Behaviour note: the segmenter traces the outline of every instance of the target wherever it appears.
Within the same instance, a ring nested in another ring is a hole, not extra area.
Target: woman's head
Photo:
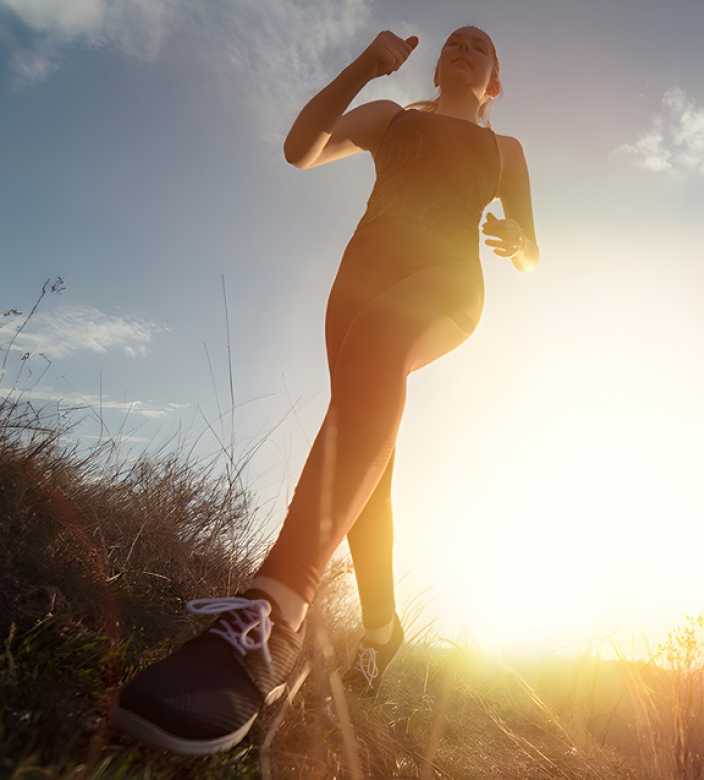
[[[435,85],[440,91],[456,89],[459,83],[461,89],[471,86],[480,104],[478,118],[488,124],[488,112],[491,101],[501,93],[500,70],[499,60],[493,41],[482,29],[472,26],[457,28],[449,37],[443,46],[435,69]]]

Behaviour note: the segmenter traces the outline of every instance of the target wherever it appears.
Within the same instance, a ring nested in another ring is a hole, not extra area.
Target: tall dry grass
[[[89,754],[96,765],[130,767],[129,751],[102,750],[111,739],[106,716],[117,689],[134,671],[191,634],[194,626],[183,611],[187,599],[237,592],[246,584],[265,547],[249,492],[242,483],[243,463],[235,463],[229,451],[207,462],[196,460],[185,446],[165,446],[156,452],[135,454],[121,445],[128,439],[123,428],[111,437],[101,424],[102,437],[90,447],[73,435],[87,409],[51,406],[37,407],[32,401],[32,388],[42,377],[31,374],[28,358],[13,347],[46,296],[61,293],[63,280],[47,281],[28,315],[12,309],[0,317],[0,343],[4,351],[0,367],[0,776],[29,777],[40,770],[48,776],[73,776]]]
[[[36,754],[37,762],[51,761],[52,750],[63,750],[83,729],[85,738],[99,734],[113,693],[124,677],[190,633],[192,625],[184,615],[184,602],[195,595],[205,597],[235,592],[243,588],[264,548],[254,526],[248,494],[224,475],[168,452],[121,462],[114,454],[94,449],[81,453],[74,444],[62,444],[64,429],[49,430],[44,421],[33,428],[27,407],[6,404],[0,408],[0,682],[2,697],[3,734],[1,754],[6,762]]]

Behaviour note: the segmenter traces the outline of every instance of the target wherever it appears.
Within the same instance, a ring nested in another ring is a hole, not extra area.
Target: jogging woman
[[[404,408],[408,375],[461,345],[476,328],[483,307],[484,289],[479,254],[480,230],[496,254],[524,273],[538,264],[528,173],[521,144],[512,137],[494,134],[486,119],[491,101],[500,94],[499,63],[494,44],[486,33],[474,26],[457,29],[443,45],[434,75],[439,97],[405,108],[385,99],[346,109],[366,84],[401,67],[419,42],[414,36],[405,40],[386,30],[303,108],[283,146],[287,161],[303,170],[365,151],[374,157],[377,178],[365,212],[344,254],[330,294],[326,317],[326,343],[331,382],[330,404],[303,470],[279,536],[247,592],[234,597],[190,601],[190,611],[217,615],[211,627],[163,660],[141,673],[123,689],[112,717],[118,727],[151,744],[184,755],[202,755],[229,749],[242,739],[261,710],[285,692],[301,657],[306,614],[325,568],[343,538],[348,539],[357,580],[365,632],[347,678],[350,685],[373,692],[402,641],[403,631],[395,609],[392,562],[393,526],[390,493],[396,439]],[[496,198],[501,200],[505,219],[489,214],[480,229],[483,211]]]

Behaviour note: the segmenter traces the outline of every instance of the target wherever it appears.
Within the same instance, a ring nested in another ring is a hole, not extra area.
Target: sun
[[[560,425],[524,433],[502,457],[493,459],[472,482],[461,478],[463,460],[460,453],[449,456],[442,477],[446,485],[435,494],[433,507],[438,523],[434,533],[423,538],[424,556],[433,590],[445,608],[438,622],[467,631],[484,648],[499,653],[545,653],[574,649],[610,641],[627,627],[646,633],[648,617],[660,618],[682,598],[682,556],[672,557],[671,548],[678,543],[666,534],[664,523],[683,524],[697,505],[692,483],[671,455],[673,446],[665,427],[650,419],[647,429],[637,411],[603,407],[570,417],[559,417]]]

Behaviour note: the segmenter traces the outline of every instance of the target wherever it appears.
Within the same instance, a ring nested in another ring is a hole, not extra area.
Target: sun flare
[[[696,475],[694,444],[685,432],[673,428],[668,418],[645,420],[638,410],[613,406],[570,417],[553,414],[561,422],[550,429],[538,413],[534,429],[521,432],[512,448],[488,457],[487,463],[469,478],[465,454],[456,447],[437,468],[449,489],[433,497],[439,532],[424,540],[431,581],[447,610],[438,625],[461,627],[489,650],[503,652],[551,652],[590,645],[629,641],[633,631],[646,635],[648,626],[662,631],[684,615],[687,580],[693,581],[696,566],[687,566],[681,541],[696,522],[696,507],[702,503]],[[681,603],[683,612],[672,615],[673,603]]]

